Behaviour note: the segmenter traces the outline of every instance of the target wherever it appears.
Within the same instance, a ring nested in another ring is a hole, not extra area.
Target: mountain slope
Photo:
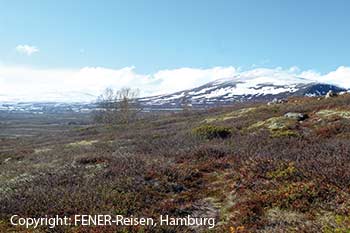
[[[246,102],[269,101],[275,98],[286,98],[290,96],[319,96],[324,95],[330,90],[337,92],[345,91],[345,89],[329,84],[320,83],[306,79],[295,77],[273,77],[254,75],[244,74],[228,79],[223,79],[208,83],[199,87],[170,94],[144,98],[139,99],[144,106],[161,107],[180,107],[184,104],[190,104],[194,106],[221,105],[237,102]]]

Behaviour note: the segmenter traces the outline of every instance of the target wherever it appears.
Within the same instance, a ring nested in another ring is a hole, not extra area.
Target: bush
[[[220,126],[208,125],[202,125],[192,130],[193,134],[199,137],[208,139],[221,138],[223,139],[229,137],[231,134],[232,133],[230,128]]]
[[[331,137],[336,135],[340,133],[344,127],[342,124],[338,123],[333,124],[329,123],[328,125],[319,127],[315,129],[316,135],[323,138],[331,138]]]
[[[273,131],[271,135],[271,137],[275,138],[286,137],[298,137],[299,135],[298,133],[291,130],[276,130],[278,131]]]
[[[193,154],[194,158],[199,159],[204,159],[213,158],[217,159],[222,158],[229,154],[229,152],[226,148],[218,146],[211,146],[205,145],[203,146],[202,146],[193,151]]]

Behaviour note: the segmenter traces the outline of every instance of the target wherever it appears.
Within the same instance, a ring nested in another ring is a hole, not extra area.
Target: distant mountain
[[[343,88],[329,84],[320,83],[301,78],[293,77],[288,77],[284,78],[278,77],[260,77],[255,76],[251,77],[243,76],[238,76],[228,79],[223,79],[208,83],[199,87],[170,94],[143,98],[139,99],[142,105],[155,108],[178,108],[186,104],[199,107],[221,105],[231,104],[237,102],[253,102],[270,101],[276,98],[286,98],[292,96],[320,96],[325,95],[330,89],[336,92],[345,91]]]
[[[9,96],[0,93],[0,103],[13,103],[26,102],[45,103],[49,102],[56,103],[88,103],[92,102],[96,100],[97,96],[89,93],[76,91],[69,91],[63,90],[61,91],[53,91],[47,92],[49,91],[38,93],[29,93],[27,94],[19,93],[14,96],[14,95]]]
[[[273,73],[266,69],[259,69],[240,73],[233,77],[214,81],[195,88],[176,92],[174,93],[148,97],[143,97],[139,99],[142,106],[147,110],[168,109],[173,109],[180,108],[185,105],[190,105],[200,108],[231,104],[239,102],[255,102],[270,101],[276,98],[286,98],[292,96],[320,96],[325,95],[330,89],[336,92],[345,91],[345,89],[332,84],[322,83],[292,75],[287,73],[283,75]],[[95,107],[96,96],[85,92],[69,91],[63,90],[58,92],[30,93],[30,97],[23,94],[19,94],[15,96],[5,96],[0,94],[0,111],[40,112],[53,112],[57,111],[64,112],[68,111],[79,112],[85,112],[93,110]],[[178,81],[181,82],[181,77]]]
[[[97,107],[95,103],[78,102],[74,103],[70,102],[32,102],[13,102],[1,103],[0,101],[0,113],[4,112],[8,113],[12,112],[13,113],[26,113],[39,114],[48,113],[52,114],[61,113],[88,113],[92,111]]]

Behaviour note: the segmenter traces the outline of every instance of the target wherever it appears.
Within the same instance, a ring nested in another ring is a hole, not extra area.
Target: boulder
[[[288,100],[286,99],[279,99],[278,102],[279,104],[283,104],[288,102]]]
[[[308,115],[303,113],[287,112],[289,113],[287,113],[284,115],[285,117],[293,119],[298,121],[302,121],[308,118]]]
[[[329,98],[338,96],[339,95],[335,92],[331,90],[329,91],[328,91],[325,97],[325,98]]]
[[[280,99],[274,98],[273,100],[267,103],[267,105],[281,104],[286,103],[289,101],[285,99]]]
[[[267,103],[267,105],[270,105],[277,104],[278,100],[279,99],[275,98],[273,100]]]

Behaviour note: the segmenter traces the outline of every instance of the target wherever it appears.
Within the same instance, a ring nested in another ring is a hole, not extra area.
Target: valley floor
[[[0,115],[0,232],[48,232],[48,227],[33,229],[11,226],[9,219],[14,214],[24,217],[61,216],[73,216],[77,214],[103,214],[157,218],[161,215],[180,217],[193,216],[215,218],[216,228],[177,226],[143,226],[131,227],[109,226],[74,226],[57,227],[49,232],[272,232],[350,232],[350,95],[345,95],[328,99],[304,98],[289,99],[287,103],[268,105],[262,104],[220,108],[203,111],[188,111],[144,118],[127,125],[94,125],[86,115],[53,116],[40,116]],[[295,116],[302,114],[304,119]]]

